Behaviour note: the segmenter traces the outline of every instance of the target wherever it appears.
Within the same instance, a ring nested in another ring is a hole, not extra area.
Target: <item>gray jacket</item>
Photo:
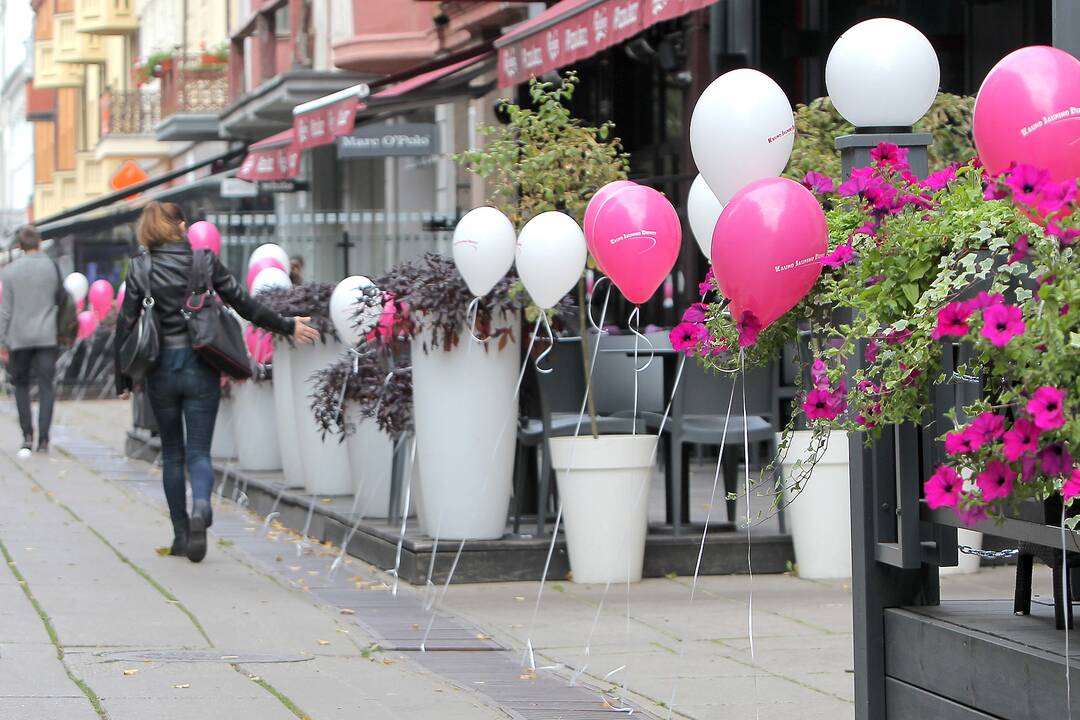
[[[0,275],[3,284],[0,302],[0,345],[11,350],[41,347],[52,347],[57,345],[57,314],[56,297],[60,281],[56,266],[50,257],[43,252],[36,252],[22,256],[6,267]]]

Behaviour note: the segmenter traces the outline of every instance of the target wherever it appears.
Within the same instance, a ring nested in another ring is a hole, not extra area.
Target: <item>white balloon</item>
[[[708,86],[696,103],[690,125],[690,143],[696,165],[720,203],[727,203],[738,190],[755,180],[778,175],[782,172],[790,156],[795,136],[794,117],[790,103],[783,91],[769,76],[753,69],[738,69],[721,75]]]
[[[554,306],[575,286],[581,276],[585,266],[587,251],[584,235],[581,228],[571,217],[559,212],[549,211],[535,216],[524,227],[518,237],[516,256],[516,265],[520,278],[536,305],[544,309]]]
[[[252,284],[251,293],[254,296],[264,291],[276,288],[288,288],[292,287],[292,283],[287,273],[279,268],[275,267],[269,267],[260,271],[255,278]]]
[[[911,126],[925,114],[935,100],[940,80],[940,70],[937,56],[931,43],[919,30],[904,22],[890,18],[875,18],[858,23],[841,35],[829,53],[825,73],[827,90],[838,112],[854,125],[861,127]]]
[[[718,201],[700,173],[691,184],[687,200],[687,213],[690,226],[699,247],[704,256],[711,261],[711,248],[714,229],[724,206]]]
[[[279,245],[272,243],[266,243],[256,248],[253,252],[249,259],[249,267],[259,260],[266,258],[272,258],[280,262],[282,266],[286,268],[290,267],[290,258],[284,249]]]
[[[351,276],[340,282],[335,288],[330,298],[329,309],[330,316],[339,337],[348,346],[357,346],[377,322],[381,311],[381,297],[371,280],[363,276]],[[362,306],[366,309],[374,308],[374,314],[365,312],[361,318],[356,317],[358,309]],[[377,295],[374,305],[366,300]]]
[[[88,293],[89,285],[88,280],[85,275],[79,272],[72,272],[63,280],[63,286],[74,299],[77,302],[85,299]]]
[[[513,264],[515,255],[516,236],[513,224],[503,213],[492,207],[478,207],[465,214],[454,229],[452,255],[455,263],[471,292],[478,297],[486,295],[509,270]]]

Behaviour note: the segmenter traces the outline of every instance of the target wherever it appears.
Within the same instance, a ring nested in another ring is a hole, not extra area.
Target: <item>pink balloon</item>
[[[105,319],[111,309],[113,302],[113,288],[107,280],[99,279],[90,285],[88,293],[88,299],[93,312],[96,317],[99,321]]]
[[[628,184],[611,191],[597,210],[593,222],[594,241],[591,250],[596,261],[628,300],[635,305],[645,302],[654,294],[671,271],[678,256],[681,244],[681,224],[676,211],[661,193],[647,186]]]
[[[1048,170],[1056,182],[1080,176],[1080,111],[1073,110],[1080,107],[1080,61],[1062,50],[1045,46],[1030,46],[1012,52],[994,66],[983,82],[976,99],[973,120],[973,135],[979,155],[985,167],[995,174],[1007,169],[1011,163],[1028,164]]]
[[[597,211],[607,198],[616,190],[623,187],[636,185],[631,181],[621,180],[609,183],[603,186],[595,192],[587,205],[583,220],[583,228],[588,249],[590,253],[599,265],[599,261],[594,250],[594,234],[593,227]],[[601,266],[601,271],[607,274]]]
[[[83,339],[89,337],[97,327],[98,321],[93,311],[85,310],[78,313],[77,318],[78,322],[77,339]]]
[[[78,312],[82,312],[85,307],[85,299],[77,299],[75,302],[76,308]]]
[[[822,272],[821,259],[828,250],[828,230],[824,212],[814,195],[798,183],[785,178],[773,177],[754,181],[736,193],[725,207],[714,229],[711,255],[713,270],[723,295],[730,299],[733,317],[741,320],[747,310],[756,317],[764,330],[805,297]]]
[[[256,348],[255,359],[258,364],[267,364],[271,363],[273,354],[273,334],[262,330],[257,331],[258,340]]]
[[[204,221],[197,221],[188,228],[188,239],[193,249],[209,249],[216,256],[220,254],[221,244],[221,238],[218,229],[211,223]]]
[[[265,257],[252,263],[249,268],[246,280],[248,290],[250,291],[255,279],[262,270],[272,267],[280,269],[288,273],[288,268],[284,267],[278,259],[271,257]]]

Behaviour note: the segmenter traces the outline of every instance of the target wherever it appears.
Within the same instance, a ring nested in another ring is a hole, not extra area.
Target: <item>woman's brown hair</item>
[[[185,240],[184,232],[182,226],[186,221],[181,208],[174,203],[151,201],[144,209],[137,226],[136,234],[139,243],[149,250],[167,242],[180,242]]]

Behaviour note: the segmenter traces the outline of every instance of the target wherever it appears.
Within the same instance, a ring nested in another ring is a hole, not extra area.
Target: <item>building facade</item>
[[[29,221],[34,177],[33,127],[27,118],[26,97],[32,70],[32,46],[30,39],[33,27],[33,14],[29,4],[20,0],[0,0],[0,243],[7,244],[17,227]]]

